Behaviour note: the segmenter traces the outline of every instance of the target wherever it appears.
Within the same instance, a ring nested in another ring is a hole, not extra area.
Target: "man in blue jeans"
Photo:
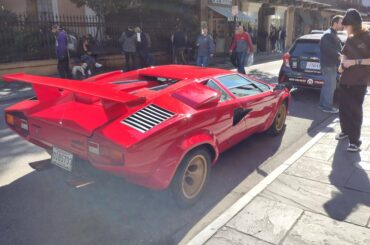
[[[205,26],[204,28],[203,26],[201,35],[199,35],[196,41],[196,45],[198,49],[197,58],[197,66],[207,67],[208,66],[210,57],[213,57],[215,49],[213,38],[208,34],[208,30]]]
[[[320,99],[320,104],[319,106],[322,111],[330,113],[338,113],[339,110],[333,106],[333,101],[334,93],[336,89],[337,77],[337,73],[338,67],[340,63],[342,46],[340,40],[337,35],[337,31],[343,30],[342,21],[344,16],[337,15],[332,18],[331,22],[331,26],[328,30],[324,32],[320,42],[320,52],[321,56],[320,60],[321,64],[321,70],[324,80],[323,86],[321,90]]]
[[[234,50],[235,51],[237,55],[238,71],[239,73],[246,74],[245,69],[245,63],[248,58],[253,52],[253,44],[250,35],[246,32],[244,31],[244,27],[240,24],[237,28],[232,44],[230,48],[230,52],[231,54]]]

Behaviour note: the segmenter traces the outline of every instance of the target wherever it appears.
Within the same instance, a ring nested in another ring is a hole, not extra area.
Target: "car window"
[[[237,97],[241,97],[258,94],[266,91],[270,90],[270,87],[266,85],[250,79],[248,79],[242,76],[235,74],[233,75],[223,76],[218,78],[218,79],[224,86],[228,88],[230,92],[234,94]]]
[[[320,46],[318,41],[298,41],[296,43],[291,51],[291,53],[292,55],[297,57],[301,56],[314,55],[318,57],[319,57],[320,53]]]
[[[231,99],[231,97],[220,87],[219,86],[217,83],[212,80],[208,80],[206,83],[206,87],[207,86],[215,90],[220,92],[221,93],[221,97],[220,102],[223,102]]]

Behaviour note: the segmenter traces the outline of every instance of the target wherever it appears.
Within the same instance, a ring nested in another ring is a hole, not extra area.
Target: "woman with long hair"
[[[363,116],[363,103],[367,88],[367,84],[370,80],[370,35],[369,31],[362,27],[362,18],[359,12],[354,9],[348,9],[343,19],[342,23],[349,36],[342,51],[343,56],[339,70],[342,74],[340,79],[339,96],[339,113],[341,132],[335,137],[338,141],[349,137],[349,144],[346,151],[353,152],[358,152],[362,143],[360,139]]]

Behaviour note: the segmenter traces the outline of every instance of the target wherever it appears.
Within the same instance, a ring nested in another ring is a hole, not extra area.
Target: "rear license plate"
[[[51,163],[60,167],[68,171],[72,171],[73,154],[63,150],[56,147],[53,147],[52,155],[51,159]]]
[[[307,62],[306,67],[306,69],[315,70],[320,70],[321,68],[320,63],[316,62]]]

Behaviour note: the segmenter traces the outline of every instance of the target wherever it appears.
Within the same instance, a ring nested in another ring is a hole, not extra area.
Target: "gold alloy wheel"
[[[285,121],[287,113],[287,109],[285,103],[284,103],[279,107],[278,112],[276,118],[275,127],[277,131],[281,131],[284,126]]]
[[[199,154],[193,157],[189,162],[185,171],[182,181],[182,191],[185,197],[189,199],[191,199],[197,196],[202,189],[204,185],[206,178],[208,169],[207,165],[207,161],[205,157],[203,155]]]

